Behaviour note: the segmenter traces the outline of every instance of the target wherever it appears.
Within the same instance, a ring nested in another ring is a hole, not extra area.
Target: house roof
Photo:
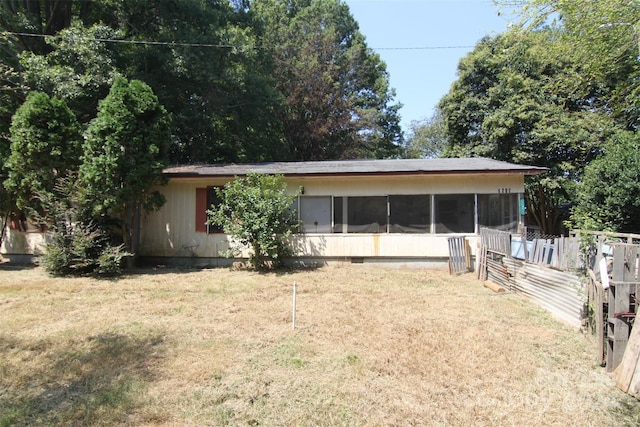
[[[435,159],[403,159],[369,160],[314,161],[306,162],[277,162],[229,164],[193,165],[180,165],[170,166],[164,169],[163,174],[170,178],[205,177],[223,177],[244,176],[251,172],[266,174],[281,174],[287,176],[335,176],[364,175],[422,175],[445,174],[513,174],[534,175],[546,173],[549,169],[542,167],[521,165],[485,158],[437,158]]]

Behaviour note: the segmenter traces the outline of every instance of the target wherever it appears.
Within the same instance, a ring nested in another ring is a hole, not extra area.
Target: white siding
[[[193,178],[172,179],[167,186],[160,189],[168,201],[158,212],[151,214],[143,220],[140,254],[148,256],[169,257],[215,257],[228,248],[225,235],[195,232],[195,203],[196,188],[223,185],[226,181],[219,179]],[[303,186],[305,196],[377,196],[393,194],[454,194],[497,193],[501,191],[523,193],[523,175],[473,174],[457,175],[408,176],[330,177],[308,177],[286,179],[291,192]],[[396,257],[400,258],[423,257],[448,257],[447,234],[300,234],[295,237],[300,256],[337,258],[344,257]],[[472,234],[470,238],[471,248],[474,252],[476,238]]]

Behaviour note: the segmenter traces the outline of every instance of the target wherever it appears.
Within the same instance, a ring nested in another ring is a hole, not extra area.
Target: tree
[[[257,269],[263,269],[274,268],[282,265],[284,258],[290,254],[290,250],[286,241],[298,224],[292,205],[298,194],[287,194],[286,186],[281,175],[263,175],[255,173],[249,173],[245,178],[238,178],[230,182],[221,189],[216,190],[220,203],[207,211],[210,217],[209,222],[222,227],[227,234],[231,235],[238,244],[232,247],[232,253],[238,253],[242,247],[249,246],[251,249],[250,262]]]
[[[256,0],[250,4],[264,45],[269,48],[273,59],[273,80],[283,100],[283,107],[275,111],[282,126],[290,157],[297,160],[314,160],[371,157],[392,157],[397,155],[402,139],[398,115],[399,105],[391,105],[395,94],[389,87],[388,72],[380,57],[368,48],[345,2],[337,0]]]
[[[79,175],[84,201],[90,216],[105,221],[112,218],[117,220],[126,250],[135,254],[137,250],[140,214],[161,208],[165,198],[152,187],[163,183],[162,169],[166,166],[168,147],[170,142],[169,117],[150,88],[145,83],[135,80],[128,82],[124,77],[117,77],[107,97],[99,103],[97,117],[90,123],[85,135],[84,150]]]
[[[64,98],[83,124],[95,117],[98,101],[106,96],[116,74],[147,83],[172,117],[172,142],[169,153],[172,161],[180,163],[205,162],[260,161],[287,158],[281,124],[273,118],[281,100],[272,82],[270,54],[257,43],[251,15],[246,4],[225,2],[138,0],[115,1],[109,0],[76,1],[43,0],[36,2],[0,1],[0,28],[5,31],[0,38],[0,62],[18,71],[31,90],[36,90]]]
[[[460,61],[457,79],[439,105],[444,117],[448,142],[442,154],[449,157],[480,156],[519,163],[550,167],[551,174],[528,182],[527,189],[528,211],[545,233],[557,233],[561,223],[557,205],[571,200],[571,189],[587,164],[598,155],[617,126],[609,113],[596,107],[603,95],[598,88],[578,88],[575,83],[580,75],[580,67],[566,51],[556,49],[557,33],[552,28],[529,33],[514,32],[482,39],[471,53]]]
[[[6,164],[11,152],[10,126],[12,117],[19,107],[24,101],[19,75],[12,67],[0,63],[0,245],[2,245],[11,212],[14,208],[15,201],[11,194],[6,189],[3,184],[7,177],[7,173]]]
[[[96,116],[98,101],[106,97],[115,77],[119,73],[116,67],[116,52],[113,45],[99,40],[114,38],[116,33],[105,25],[94,25],[88,28],[77,22],[67,28],[60,30],[55,37],[48,37],[46,40],[52,51],[44,55],[26,51],[19,55],[24,82],[29,88],[63,99],[81,123],[87,123]]]
[[[636,0],[539,0],[501,1],[497,3],[508,3],[515,6],[520,6],[521,26],[524,30],[531,32],[550,26],[556,28],[560,37],[554,49],[566,54],[570,54],[580,66],[580,78],[574,80],[575,89],[596,90],[603,95],[594,103],[594,107],[606,110],[623,126],[632,130],[637,130],[640,119],[640,91],[636,82],[640,77],[640,65],[637,60],[640,55],[640,8]]]
[[[447,144],[447,138],[445,124],[443,116],[440,110],[436,108],[436,111],[431,118],[426,119],[422,121],[413,121],[410,126],[410,132],[406,142],[405,156],[409,158],[438,158]]]
[[[66,176],[71,171],[76,171],[79,167],[81,136],[80,127],[74,115],[63,100],[50,97],[44,93],[32,92],[27,97],[26,101],[18,110],[13,119],[10,131],[11,139],[11,153],[6,162],[7,178],[3,184],[8,192],[14,196],[18,208],[41,214],[44,210],[36,195],[55,195],[55,181]]]
[[[576,205],[571,217],[573,226],[581,229],[594,230],[604,230],[617,232],[636,233],[640,232],[640,161],[640,136],[634,132],[627,131],[616,134],[612,141],[608,144],[601,156],[590,163],[585,169],[584,176],[577,188]]]

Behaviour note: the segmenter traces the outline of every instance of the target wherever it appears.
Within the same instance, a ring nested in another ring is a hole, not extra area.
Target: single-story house
[[[234,261],[223,257],[221,253],[229,248],[228,237],[217,228],[208,226],[206,211],[215,199],[215,189],[250,172],[269,174],[282,174],[291,193],[301,190],[295,206],[302,224],[300,232],[293,237],[297,262],[322,264],[336,262],[360,263],[389,262],[417,265],[446,265],[449,256],[447,237],[466,236],[474,257],[481,227],[517,232],[523,227],[524,211],[524,176],[547,173],[547,168],[514,164],[483,158],[447,158],[441,159],[364,160],[170,166],[163,170],[169,184],[158,189],[166,198],[166,204],[158,211],[145,216],[141,222],[139,254],[143,259],[158,263],[210,266],[226,265]],[[41,252],[46,235],[40,228],[14,224],[8,231],[0,250],[0,254],[9,259],[27,260]]]
[[[302,224],[301,231],[293,237],[297,261],[314,263],[347,262],[392,262],[417,265],[443,264],[449,257],[447,237],[466,236],[474,256],[480,228],[485,227],[516,232],[523,228],[524,210],[524,176],[547,173],[547,168],[514,164],[483,158],[447,158],[443,159],[364,160],[172,166],[163,170],[169,184],[159,189],[166,198],[166,205],[142,220],[139,255],[154,262],[167,263],[179,262],[200,265],[224,265],[233,261],[220,256],[228,247],[228,237],[217,228],[208,226],[206,211],[215,200],[215,188],[247,173],[282,174],[291,192],[302,191],[295,204]]]

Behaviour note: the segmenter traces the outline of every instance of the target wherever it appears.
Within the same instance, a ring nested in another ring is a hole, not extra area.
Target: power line
[[[237,45],[229,44],[197,43],[159,41],[141,40],[107,39],[108,38],[88,38],[88,40],[109,43],[136,44],[141,45],[155,45],[164,46],[187,47],[201,47],[224,48],[230,49],[237,48],[266,48],[262,46]],[[457,45],[459,46],[427,46],[405,47],[369,47],[373,50],[443,50],[452,49],[467,49],[475,47],[471,46]],[[46,38],[50,37],[62,39],[62,36],[56,35],[48,35],[31,33],[13,32],[4,31],[3,34],[16,36]]]

